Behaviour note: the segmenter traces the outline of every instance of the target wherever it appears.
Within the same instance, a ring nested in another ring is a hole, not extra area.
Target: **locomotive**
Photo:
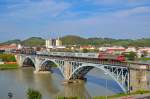
[[[98,55],[99,59],[104,60],[105,59],[112,60],[121,61],[125,61],[125,56],[123,55],[118,55],[106,53],[99,53],[99,57]]]

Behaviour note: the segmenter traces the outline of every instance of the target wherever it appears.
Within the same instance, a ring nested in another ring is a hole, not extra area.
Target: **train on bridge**
[[[42,51],[36,51],[33,49],[23,49],[21,50],[17,50],[13,53],[27,54],[34,55],[40,55],[44,56],[42,55],[47,56],[59,56],[64,57],[62,56],[67,57],[65,56],[70,57],[85,58],[90,58],[104,60],[109,60],[122,61],[120,62],[125,61],[125,56],[123,55],[115,55],[108,53],[103,52],[95,53],[80,53],[82,52],[79,53],[75,52],[77,53],[73,52],[56,52]]]
[[[96,58],[94,59],[107,60],[105,59],[109,60],[124,61],[125,61],[125,57],[122,55],[114,55],[106,53],[100,53],[102,52],[98,53],[80,53],[66,52],[46,52],[48,51],[43,52],[37,51],[36,54],[38,55],[53,56],[59,56],[64,57],[62,56],[67,57],[65,56],[69,57],[73,57],[84,58],[94,58],[92,59]]]
[[[67,57],[65,56],[69,57],[73,57],[84,58],[90,58],[104,60],[111,60],[122,61],[120,62],[125,61],[125,56],[121,55],[115,55],[108,53],[103,52],[95,53],[83,53],[79,52],[81,53],[77,52],[79,53],[75,52],[56,52],[42,51],[36,51],[33,49],[24,49],[20,50],[17,50],[16,53],[25,54],[36,55],[40,55],[44,56],[42,55],[47,56],[56,56]]]

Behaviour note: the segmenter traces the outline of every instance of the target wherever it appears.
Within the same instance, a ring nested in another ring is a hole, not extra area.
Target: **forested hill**
[[[106,46],[117,45],[126,46],[124,47],[129,46],[137,46],[137,47],[139,46],[143,47],[144,46],[150,47],[150,38],[145,38],[133,40],[129,39],[120,39],[104,38],[84,38],[77,36],[72,35],[68,35],[61,38],[61,39],[64,45],[89,45],[102,46]],[[45,44],[45,40],[43,38],[37,37],[32,37],[30,38],[22,41],[20,40],[13,40],[2,43],[0,44],[5,44],[18,43],[16,44],[20,43],[26,46],[44,46]]]
[[[145,38],[133,40],[129,39],[120,39],[104,38],[83,38],[78,36],[68,35],[69,36],[62,37],[61,40],[62,40],[64,45],[90,45],[101,46],[105,46],[118,45],[127,47],[128,46],[138,46],[136,47],[140,46],[142,47],[145,46],[150,47],[150,38]]]

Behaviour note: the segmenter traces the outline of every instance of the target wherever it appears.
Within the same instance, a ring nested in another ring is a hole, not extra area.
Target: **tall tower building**
[[[59,38],[59,36],[57,40],[56,38],[56,46],[62,46],[62,42]]]
[[[48,40],[47,39],[45,43],[47,44],[45,44],[46,48],[51,48],[52,46],[52,41],[53,40],[49,39]]]

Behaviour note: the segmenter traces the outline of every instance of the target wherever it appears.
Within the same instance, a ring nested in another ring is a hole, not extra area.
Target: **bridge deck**
[[[132,63],[130,62],[125,62],[117,61],[113,60],[113,61],[105,59],[106,60],[101,60],[97,58],[85,58],[77,57],[79,58],[75,57],[68,57],[54,56],[46,56],[42,55],[44,56],[39,55],[37,56],[41,58],[45,59],[43,58],[56,59],[68,61],[84,62],[88,63],[101,64],[108,65],[112,65],[124,67],[127,67],[131,69],[138,70],[150,70],[150,64],[137,63],[133,62]]]

